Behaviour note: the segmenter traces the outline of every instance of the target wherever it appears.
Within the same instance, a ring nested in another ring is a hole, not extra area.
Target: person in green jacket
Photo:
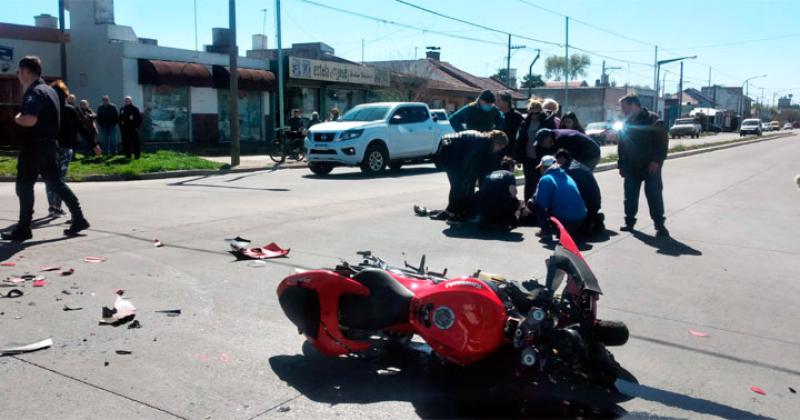
[[[453,128],[457,133],[466,130],[474,130],[484,132],[488,132],[492,130],[502,130],[504,125],[503,116],[501,111],[495,107],[495,95],[489,90],[484,90],[480,94],[477,100],[464,106],[452,115],[449,120]]]

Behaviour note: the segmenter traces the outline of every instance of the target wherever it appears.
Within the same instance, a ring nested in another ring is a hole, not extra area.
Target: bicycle
[[[277,163],[282,163],[286,161],[287,157],[298,162],[302,161],[305,157],[304,137],[302,137],[302,133],[294,133],[295,135],[291,137],[287,137],[284,129],[282,128],[275,129],[276,135],[270,155],[270,158]]]

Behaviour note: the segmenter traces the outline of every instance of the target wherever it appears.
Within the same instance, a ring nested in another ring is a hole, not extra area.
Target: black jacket
[[[516,149],[516,141],[519,129],[523,122],[523,116],[517,111],[513,109],[504,114],[504,123],[503,130],[506,134],[509,140],[509,145],[504,154],[511,156],[513,156],[514,152]]]
[[[127,105],[122,107],[119,114],[119,120],[120,130],[127,131],[135,131],[141,126],[142,122],[142,117],[138,108],[133,105]]]
[[[79,113],[73,106],[65,102],[61,107],[61,115],[58,140],[59,147],[73,149],[77,147],[77,135],[79,131],[82,131],[82,125]]]
[[[626,122],[624,127],[620,132],[618,145],[619,167],[624,173],[640,173],[646,169],[650,162],[662,163],[666,157],[668,149],[668,134],[663,125],[656,124],[659,120],[657,115],[643,108],[639,114],[631,116]]]
[[[575,182],[589,214],[595,214],[601,209],[601,191],[591,169],[585,165],[576,160],[572,160],[570,164],[565,169],[567,173]]]
[[[583,134],[578,131],[569,129],[558,129],[553,130],[554,146],[549,149],[540,148],[542,155],[547,154],[554,155],[560,149],[564,149],[571,153],[572,158],[580,162],[586,163],[600,158],[601,150],[597,143],[587,135]]]
[[[106,105],[100,105],[97,112],[97,122],[100,126],[105,128],[112,127],[119,123],[119,114],[117,108],[114,104],[110,103]]]
[[[534,139],[529,139],[528,130],[533,121],[533,114],[529,113],[524,120],[519,128],[519,132],[516,144],[514,157],[516,161],[521,162],[525,161],[527,158],[527,151],[528,143]],[[553,130],[557,128],[554,114],[549,114],[541,113],[538,115],[539,129],[546,128]],[[541,158],[540,150],[537,150],[537,158],[534,160]]]
[[[492,141],[487,134],[472,130],[468,130],[446,135],[442,138],[437,155],[437,162],[449,173],[454,173],[460,176],[481,179],[491,172],[497,159],[496,154],[492,150]]]

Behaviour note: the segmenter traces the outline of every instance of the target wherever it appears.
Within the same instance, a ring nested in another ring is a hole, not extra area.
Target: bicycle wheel
[[[283,163],[285,160],[285,156],[282,143],[279,139],[272,143],[274,144],[270,152],[270,157],[274,162],[279,163]]]

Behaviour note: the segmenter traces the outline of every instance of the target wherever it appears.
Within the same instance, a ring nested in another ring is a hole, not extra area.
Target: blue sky
[[[622,67],[609,73],[617,83],[653,85],[653,68],[639,63],[651,64],[654,59],[653,45],[659,45],[659,59],[695,54],[699,56],[685,65],[685,88],[707,86],[710,65],[713,84],[740,86],[747,77],[763,74],[768,76],[750,82],[750,96],[759,97],[763,87],[765,100],[770,101],[774,92],[780,96],[789,92],[800,98],[798,74],[800,38],[800,1],[685,0],[654,1],[620,0],[577,0],[560,2],[533,0],[406,0],[411,3],[455,17],[534,39],[560,44],[564,43],[564,15],[571,16],[569,44],[593,52],[592,64],[585,79],[591,83],[598,78],[604,55],[608,66]],[[365,40],[365,60],[409,59],[423,56],[426,46],[434,45],[442,47],[442,59],[475,74],[489,75],[505,64],[507,36],[438,17],[391,0],[314,0],[320,3],[409,25],[450,34],[446,36],[369,20],[325,9],[300,0],[283,0],[283,43],[322,41],[334,46],[337,54],[355,61],[361,61],[361,42]],[[158,39],[160,45],[194,49],[193,0],[115,0],[116,23],[132,26],[139,36]],[[267,9],[266,27],[270,48],[275,46],[275,0],[237,0],[238,38],[242,50],[251,47],[250,34],[262,32],[264,25],[263,9]],[[0,0],[0,21],[32,25],[34,15],[40,13],[57,14],[57,0]],[[211,42],[211,27],[228,27],[227,0],[196,0],[198,11],[197,27],[200,46]],[[564,53],[563,47],[516,38],[511,42],[528,46],[513,53],[511,67],[525,73],[537,47],[544,51],[533,72],[543,73],[544,57]],[[665,65],[667,91],[676,92],[679,64]],[[451,36],[480,39],[487,42],[458,39]]]

